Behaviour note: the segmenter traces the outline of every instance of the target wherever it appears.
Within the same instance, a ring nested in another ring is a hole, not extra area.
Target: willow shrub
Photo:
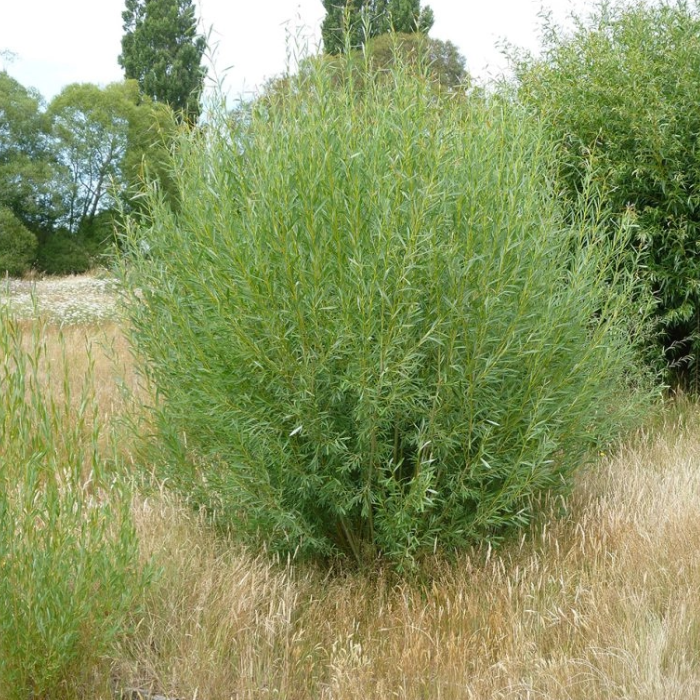
[[[651,396],[637,364],[628,304],[633,283],[615,264],[626,234],[604,244],[585,216],[577,227],[565,229],[548,183],[551,154],[539,131],[511,105],[446,95],[396,62],[388,75],[343,81],[321,64],[250,107],[241,119],[211,116],[207,128],[181,137],[173,157],[181,204],[175,213],[151,190],[149,220],[126,233],[131,254],[124,275],[134,293],[128,305],[136,344],[161,394],[160,423],[171,479],[240,535],[278,550],[320,556],[342,553],[363,561],[379,554],[403,567],[422,554],[498,538],[530,519],[536,495],[562,489],[593,447],[618,435]]]
[[[542,57],[516,61],[520,99],[540,117],[561,146],[561,182],[573,202],[585,186],[589,161],[595,161],[594,172],[602,203],[613,216],[635,214],[637,231],[629,246],[645,253],[639,272],[658,301],[655,312],[661,331],[648,337],[650,355],[665,356],[669,380],[700,392],[700,217],[698,138],[700,131],[700,3],[681,0],[659,3],[642,0],[618,2],[598,2],[588,18],[579,18],[572,33],[546,23]]]
[[[0,700],[39,698],[79,697],[82,684],[91,681],[114,643],[128,628],[127,621],[150,574],[141,571],[137,539],[129,512],[131,496],[113,463],[104,456],[105,447],[92,376],[86,376],[84,388],[76,395],[71,389],[68,361],[47,351],[45,324],[37,322],[30,332],[0,302]],[[103,673],[108,679],[108,664]]]

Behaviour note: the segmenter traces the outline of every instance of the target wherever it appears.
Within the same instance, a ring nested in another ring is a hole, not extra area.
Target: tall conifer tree
[[[434,23],[434,16],[430,7],[421,8],[421,0],[322,0],[326,11],[326,16],[322,24],[322,34],[325,52],[329,54],[339,54],[345,50],[345,33],[349,35],[351,47],[356,48],[361,46],[366,38],[371,38],[393,30],[400,33],[428,32]],[[365,37],[365,25],[369,26],[369,37]]]
[[[200,65],[206,46],[206,39],[197,33],[197,22],[192,0],[126,0],[126,7],[122,14],[124,32],[119,63],[124,69],[126,78],[137,80],[142,92],[153,100],[166,103],[188,121],[195,122],[201,112],[200,101],[206,69]]]

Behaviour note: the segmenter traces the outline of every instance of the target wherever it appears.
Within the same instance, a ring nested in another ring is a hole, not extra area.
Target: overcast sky
[[[24,85],[37,88],[46,99],[50,99],[66,85],[75,82],[94,82],[102,85],[124,78],[116,58],[120,52],[123,0],[4,0],[0,33],[0,49],[15,52],[15,60],[0,59],[0,65]],[[320,23],[324,15],[321,0],[195,0],[203,31],[210,34],[210,44],[216,47],[215,64],[217,73],[225,76],[225,87],[230,95],[251,92],[268,78],[285,69],[288,34],[304,37],[313,48],[320,42]],[[440,39],[453,41],[467,59],[467,68],[475,76],[497,75],[506,65],[497,45],[502,39],[534,50],[538,45],[538,13],[543,5],[551,9],[558,20],[564,21],[571,11],[590,7],[590,0],[428,0],[436,19],[431,35]]]

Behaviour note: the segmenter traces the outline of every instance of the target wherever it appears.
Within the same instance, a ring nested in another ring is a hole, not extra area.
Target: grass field
[[[436,562],[415,580],[398,583],[389,573],[341,571],[333,574],[253,556],[211,531],[203,521],[186,508],[161,484],[133,489],[132,514],[138,532],[142,562],[154,561],[159,574],[148,588],[140,611],[134,610],[128,634],[121,635],[74,691],[82,698],[111,697],[112,687],[138,687],[186,700],[221,700],[235,698],[422,698],[683,699],[700,697],[700,426],[700,414],[695,406],[681,399],[670,406],[664,418],[581,476],[569,502],[551,505],[562,517],[537,526],[520,540],[497,551],[473,551],[453,563]],[[118,430],[120,417],[133,410],[122,389],[137,386],[128,345],[117,321],[88,321],[63,328],[64,361],[57,325],[48,327],[47,355],[67,364],[78,387],[91,363],[101,422]],[[130,439],[117,442],[125,464],[136,473],[148,473],[149,465],[139,464]],[[24,320],[23,327],[29,346],[33,320]]]
[[[215,538],[166,494],[136,501],[135,507],[144,551],[155,555],[164,564],[163,577],[154,590],[142,634],[119,665],[123,674],[188,698],[276,697],[309,698],[688,698],[700,695],[700,570],[698,510],[700,446],[696,410],[688,406],[633,445],[603,459],[596,470],[582,477],[563,520],[540,528],[501,552],[475,552],[452,564],[436,564],[429,582],[393,585],[387,577],[352,573],[328,579],[312,571],[280,567],[248,557]]]

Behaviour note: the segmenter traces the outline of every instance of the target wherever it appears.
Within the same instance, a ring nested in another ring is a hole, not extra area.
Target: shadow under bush
[[[320,65],[252,106],[244,118],[232,122],[223,114],[212,114],[207,127],[180,139],[173,158],[181,206],[176,214],[151,190],[149,222],[128,232],[125,282],[134,291],[128,305],[136,345],[162,397],[158,410],[168,478],[241,536],[279,551],[318,556],[345,554],[362,561],[381,555],[404,567],[421,554],[500,539],[509,529],[528,523],[535,494],[566,489],[571,475],[595,445],[615,438],[648,405],[650,384],[637,362],[630,298],[636,282],[615,265],[627,234],[605,239],[584,215],[575,227],[565,226],[550,186],[551,154],[537,127],[512,105],[445,95],[396,60],[390,78],[338,81],[337,68]]]

